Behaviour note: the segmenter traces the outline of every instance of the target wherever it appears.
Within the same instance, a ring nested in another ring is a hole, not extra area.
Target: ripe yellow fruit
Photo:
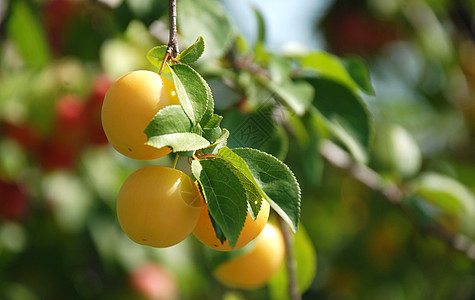
[[[245,289],[253,289],[258,288],[267,283],[274,274],[278,271],[284,259],[285,253],[285,247],[283,235],[279,229],[274,225],[269,223],[265,227],[259,236],[257,237],[255,247],[251,250],[243,255],[225,262],[218,266],[214,271],[214,276],[223,284],[230,287]]]
[[[244,225],[237,242],[235,248],[231,249],[227,240],[223,243],[217,238],[210,218],[206,204],[205,203],[201,209],[200,217],[197,225],[193,232],[193,233],[202,243],[215,250],[226,251],[236,250],[242,248],[258,236],[265,226],[268,220],[270,212],[270,207],[269,202],[263,199],[262,202],[261,208],[257,216],[256,220],[253,221],[248,211]]]
[[[148,140],[144,130],[159,110],[169,105],[180,105],[178,97],[173,83],[169,80],[154,72],[142,70],[129,72],[118,79],[111,85],[105,96],[102,109],[102,123],[104,131],[111,145],[120,153],[131,158],[141,160],[149,160],[159,158],[171,152],[167,146],[159,149],[143,144]]]
[[[137,243],[160,248],[174,245],[185,239],[195,227],[199,218],[203,200],[200,192],[189,176],[178,170],[160,166],[148,166],[140,169],[131,174],[123,184],[120,190],[117,203],[117,212],[120,225],[129,238]]]

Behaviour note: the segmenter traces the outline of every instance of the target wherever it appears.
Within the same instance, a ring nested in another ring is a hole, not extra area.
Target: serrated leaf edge
[[[298,217],[297,223],[301,222],[300,221],[301,207],[301,189],[296,177],[295,176],[292,170],[283,162],[277,158],[270,154],[260,150],[252,148],[246,147],[241,147],[237,148],[231,149],[232,150],[240,149],[256,151],[261,153],[272,158],[274,160],[282,164],[288,170],[291,175],[292,179],[297,183],[298,197]],[[298,228],[293,225],[291,220],[286,216],[288,215],[284,213],[282,214],[280,213],[281,209],[280,209],[277,204],[275,208],[273,204],[274,203],[276,203],[265,193],[264,189],[263,191],[267,200],[271,205],[271,206],[284,220],[289,226],[295,234],[297,232]],[[255,181],[259,184],[257,180]]]

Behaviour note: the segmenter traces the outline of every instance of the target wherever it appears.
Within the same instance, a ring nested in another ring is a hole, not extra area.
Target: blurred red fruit
[[[5,182],[0,180],[0,218],[10,220],[19,221],[23,220],[26,216],[28,212],[29,207],[28,202],[27,195],[18,183],[11,183]]]
[[[147,263],[140,266],[131,272],[130,277],[132,286],[137,292],[151,300],[167,300],[178,299],[177,287],[174,279],[168,271],[158,264],[154,263]]]
[[[31,125],[26,123],[16,124],[6,121],[2,121],[1,127],[2,133],[5,137],[9,138],[14,140],[24,147],[27,148],[34,147],[38,143],[39,139],[38,135],[34,129]]]
[[[67,37],[66,35],[68,27],[74,15],[78,13],[79,9],[79,2],[67,0],[50,0],[43,6],[43,18],[47,35],[52,52],[59,55],[63,50]]]
[[[36,151],[37,158],[39,163],[42,168],[46,170],[66,169],[73,168],[79,155],[79,148],[64,141],[52,139],[47,140],[43,141]]]
[[[88,98],[86,105],[87,125],[87,137],[88,143],[99,145],[102,144],[107,144],[108,142],[107,138],[103,130],[101,120],[101,114],[102,104],[106,93],[112,83],[111,79],[105,74],[101,74],[96,77],[94,81],[91,93]]]
[[[61,97],[56,104],[56,122],[55,126],[59,129],[64,130],[71,132],[78,132],[84,130],[85,124],[85,108],[84,103],[78,96],[72,95],[66,95]]]
[[[83,147],[85,142],[86,126],[86,118],[84,102],[77,95],[64,95],[56,102],[56,114],[53,128],[51,132],[38,146],[36,150],[36,154],[40,165],[43,169],[50,170],[65,168],[72,168],[75,164],[80,152]]]
[[[328,40],[334,52],[341,54],[356,53],[360,54],[377,52],[386,44],[398,38],[398,31],[394,24],[390,24],[374,18],[366,13],[358,11],[341,11],[333,17],[329,24]]]
[[[94,80],[91,93],[88,99],[88,103],[89,105],[98,106],[102,106],[103,100],[107,91],[112,83],[112,80],[105,74],[99,74]]]

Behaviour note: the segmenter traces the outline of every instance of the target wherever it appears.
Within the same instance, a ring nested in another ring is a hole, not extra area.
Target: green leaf
[[[43,28],[39,20],[27,3],[27,1],[20,1],[10,1],[11,5],[11,12],[7,24],[7,29],[8,35],[12,40],[16,48],[26,63],[33,67],[38,68],[46,66],[50,58],[50,54],[48,45],[45,34],[42,29]]]
[[[206,90],[206,110],[200,122],[201,126],[210,128],[211,125],[208,123],[213,122],[217,122],[216,118],[214,115],[214,101],[211,89],[205,80],[200,76],[203,85],[205,86]],[[215,118],[212,120],[210,119]]]
[[[430,172],[422,174],[414,183],[415,191],[416,195],[442,209],[446,213],[453,216],[459,216],[462,214],[466,214],[471,216],[475,216],[475,197],[467,188],[458,181],[445,175]]]
[[[316,72],[321,77],[337,81],[348,87],[351,91],[355,92],[359,89],[368,94],[374,94],[373,88],[371,86],[369,77],[369,73],[364,63],[359,60],[353,59],[341,60],[337,57],[328,53],[322,51],[320,52],[316,52],[300,57],[300,60],[302,67],[307,68]]]
[[[255,180],[264,192],[272,207],[287,223],[294,232],[297,232],[300,215],[300,187],[292,171],[282,162],[276,158],[268,154],[258,150],[249,148],[237,148],[232,151],[240,156],[246,163],[250,170]]]
[[[223,117],[216,114],[213,114],[206,124],[202,127],[205,129],[210,129],[219,127],[223,118]]]
[[[222,131],[221,135],[216,141],[206,148],[202,150],[204,154],[214,154],[221,148],[226,146],[230,134],[228,130],[224,128]]]
[[[371,82],[369,70],[366,64],[360,58],[356,57],[347,57],[342,59],[342,63],[350,77],[362,91],[369,95],[375,95],[375,92]]]
[[[252,219],[256,220],[258,214],[261,208],[262,203],[263,199],[261,193],[262,193],[261,189],[257,186],[241,172],[236,168],[235,171],[236,176],[238,177],[245,191],[247,202],[248,211]]]
[[[267,80],[261,80],[262,83],[272,92],[277,96],[277,98],[290,107],[293,111],[299,115],[303,115],[307,109],[311,104],[315,92],[311,85],[304,81],[285,81],[279,84],[275,82]]]
[[[220,126],[221,120],[222,122],[223,117],[215,114],[213,114],[209,121],[207,123],[203,128],[203,135],[210,143],[214,143],[216,140],[220,138],[222,134],[222,130]]]
[[[147,144],[159,148],[166,146],[170,147],[175,152],[189,151],[201,149],[206,147],[210,144],[206,139],[201,136],[201,129],[191,123],[189,119],[180,105],[173,105],[162,108],[157,113],[144,131],[148,138]]]
[[[310,287],[316,274],[317,268],[317,256],[313,245],[307,233],[301,225],[298,232],[293,238],[294,259],[296,266],[299,293],[302,294]],[[286,268],[286,262],[284,262],[277,273],[272,277],[269,283],[270,293],[272,300],[289,300],[288,281],[288,274]]]
[[[161,148],[167,146],[171,148],[173,152],[180,152],[197,150],[205,148],[209,146],[209,142],[201,136],[197,134],[193,133],[174,133],[150,137],[146,144],[157,148]]]
[[[244,114],[237,110],[232,110],[225,114],[223,121],[223,127],[227,128],[231,132],[228,144],[231,148],[253,148],[262,149],[272,136],[274,129],[273,121],[268,118],[268,114]]]
[[[214,159],[193,160],[191,165],[193,174],[203,188],[203,195],[206,201],[210,215],[219,226],[228,240],[231,248],[235,247],[238,238],[244,224],[247,213],[247,202],[245,189],[242,185],[240,180],[235,173],[231,164],[222,158],[212,158]]]
[[[258,30],[256,31],[258,32],[257,37],[257,43],[265,43],[266,31],[265,23],[264,18],[262,14],[257,7],[254,6],[253,9],[256,19],[257,23]]]
[[[163,45],[152,48],[147,54],[147,58],[151,64],[160,69],[161,67],[168,47],[166,45]]]
[[[293,68],[292,63],[288,58],[275,55],[271,55],[273,56],[269,56],[268,69],[269,75],[272,81],[278,84],[288,81],[294,68]]]
[[[149,138],[155,136],[172,133],[177,133],[192,132],[193,125],[185,113],[183,109],[180,105],[171,105],[160,109],[151,121],[144,131]]]
[[[245,161],[226,146],[218,150],[217,156],[222,158],[226,160],[234,166],[239,172],[238,176],[244,176],[244,178],[241,178],[241,182],[244,183],[246,191],[248,203],[250,208],[249,213],[254,221],[260,210],[262,202],[262,198],[266,198],[266,195],[258,185],[254,178]]]
[[[216,237],[220,240],[221,243],[224,243],[227,239],[224,233],[221,228],[216,222],[213,217],[214,216],[211,216],[209,211],[208,209],[208,214],[210,218],[210,220],[212,224],[213,229],[215,232]]]
[[[310,78],[308,80],[318,92],[315,97],[314,101],[314,105],[327,121],[329,128],[332,133],[347,149],[357,161],[364,163],[368,163],[368,157],[367,150],[370,145],[373,133],[373,119],[364,101],[346,86],[335,80],[323,78]]]
[[[223,126],[232,132],[228,144],[230,148],[254,148],[268,153],[280,159],[284,159],[287,154],[289,148],[287,132],[281,124],[275,122],[272,118],[274,107],[269,106],[267,107],[261,106],[256,113],[250,114],[244,114],[235,110],[229,111],[224,117],[223,122]],[[285,109],[282,107],[278,107],[280,113],[287,115],[287,112],[280,109]],[[295,119],[300,119],[297,115]]]
[[[372,146],[372,161],[379,169],[387,172],[394,173],[405,178],[409,178],[419,172],[422,164],[422,155],[417,143],[410,133],[403,127],[397,124],[380,122],[376,128],[376,132],[373,145]]]
[[[204,40],[202,36],[199,36],[195,43],[194,43],[180,53],[176,58],[179,61],[184,64],[189,64],[193,63],[198,60],[204,51],[205,45]]]
[[[187,65],[177,64],[170,67],[172,71],[172,75],[180,103],[186,114],[194,125],[198,124],[207,111],[209,92],[205,81],[196,71]]]

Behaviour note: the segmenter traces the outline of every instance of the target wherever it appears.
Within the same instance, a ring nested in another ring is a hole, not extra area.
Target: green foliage
[[[179,65],[172,65],[171,67],[173,79],[180,102],[181,105],[189,118],[194,125],[198,124],[206,113],[208,106],[208,98],[209,94],[204,81],[199,74],[190,67],[186,65],[177,64]]]
[[[297,181],[290,169],[283,163],[274,157],[268,154],[255,149],[247,148],[237,148],[232,151],[239,155],[247,164],[255,180],[267,196],[272,208],[284,219],[294,232],[297,232],[300,214],[300,189]]]
[[[214,150],[216,157],[192,162],[193,173],[202,186],[210,215],[218,237],[222,241],[228,239],[233,249],[244,222],[242,218],[248,210],[253,219],[257,218],[263,198],[269,200],[272,206],[290,226],[297,233],[300,211],[300,190],[297,180],[289,168],[275,157],[257,150],[243,148],[232,151],[225,146]],[[226,143],[226,136],[220,126],[222,117],[213,113],[214,109],[214,101],[209,87],[205,80],[190,66],[181,64],[171,64],[170,68],[181,106],[170,106],[160,110],[145,130],[148,137],[147,144],[159,148],[167,146],[183,155],[194,155],[192,151],[201,150],[207,153],[206,148],[214,147],[213,143],[224,137],[220,143]],[[203,38],[199,37],[196,43],[187,48],[177,59],[192,63],[198,59],[204,46]],[[149,60],[158,67],[158,61],[166,59],[164,46],[152,48],[148,55]],[[308,99],[311,87],[308,83],[302,82],[292,87],[294,91]],[[235,197],[236,190],[229,189],[229,185],[237,185],[245,201],[243,205],[238,198],[234,206],[226,202]],[[224,177],[227,184],[223,189],[217,189]],[[282,92],[285,98],[292,98],[296,103],[298,98]],[[223,168],[219,178],[219,168]],[[233,176],[228,177],[232,172]]]
[[[202,132],[199,126],[193,126],[188,117],[185,113],[182,106],[174,105],[160,110],[155,116],[145,131],[149,139],[146,144],[159,148],[168,146],[175,152],[188,151],[201,149],[210,145],[209,141],[201,136]]]
[[[388,172],[394,175],[409,178],[419,172],[422,162],[422,156],[419,147],[414,139],[407,130],[401,126],[394,124],[378,124],[376,131],[373,147],[373,159],[376,165],[377,169],[383,172]]]
[[[189,64],[193,63],[198,60],[203,53],[205,48],[204,40],[202,36],[199,36],[195,43],[194,43],[180,53],[176,58],[180,62],[185,64]]]
[[[359,89],[366,93],[370,94],[374,93],[371,83],[368,70],[364,63],[355,58],[349,58],[342,60],[339,59],[335,56],[325,52],[316,52],[305,55],[299,58],[301,65],[305,68],[321,77],[339,82],[347,86],[353,93]]]
[[[47,42],[46,37],[39,20],[27,2],[22,0],[11,1],[11,14],[7,22],[7,27],[8,33],[12,38],[15,45],[25,61],[27,63],[34,68],[38,68],[45,67],[50,58],[49,48]]]
[[[265,196],[264,192],[260,189],[246,163],[242,158],[227,147],[223,147],[217,151],[217,156],[226,160],[232,164],[239,171],[240,181],[245,183],[249,190],[247,199],[250,210],[249,210],[251,217],[255,220],[262,204],[262,200]]]
[[[373,119],[366,105],[358,95],[353,92],[339,81],[332,80],[324,77],[320,78],[309,78],[308,80],[318,92],[314,100],[314,104],[325,120],[325,124],[332,133],[350,152],[356,160],[364,163],[368,163],[368,149],[371,143],[373,127]]]
[[[287,105],[296,113],[301,116],[307,110],[311,103],[313,98],[314,92],[313,88],[305,81],[299,81],[293,82],[289,80],[281,83],[277,83],[272,81],[265,81],[264,84],[271,92],[275,93],[276,96]]]
[[[125,178],[135,169],[152,164],[171,166],[178,153],[177,168],[194,175],[203,189],[217,236],[234,244],[248,212],[254,219],[264,198],[297,234],[293,237],[300,291],[303,299],[472,299],[475,294],[473,252],[475,236],[475,163],[473,152],[475,125],[473,111],[473,45],[467,38],[475,5],[444,0],[386,1],[334,1],[317,16],[313,25],[328,52],[300,47],[297,54],[274,45],[273,11],[281,5],[263,5],[248,11],[255,20],[255,42],[247,40],[249,27],[243,33],[220,3],[232,8],[231,1],[203,0],[179,0],[177,5],[180,54],[163,65],[162,75],[175,81],[182,106],[170,106],[158,112],[145,131],[152,147],[170,147],[175,154],[152,161],[133,161],[116,154],[109,146],[88,141],[91,123],[100,122],[100,111],[91,112],[89,96],[100,103],[101,96],[92,91],[92,79],[105,72],[110,80],[135,69],[161,69],[167,48],[167,37],[167,2],[158,0],[80,1],[36,1],[14,0],[0,6],[0,126],[0,299],[142,299],[130,282],[134,269],[147,262],[157,262],[173,274],[177,299],[285,299],[288,291],[285,264],[267,287],[252,291],[229,290],[211,278],[213,264],[247,252],[253,245],[225,253],[199,247],[193,237],[172,248],[158,250],[134,245],[120,230],[115,214],[117,192]],[[79,132],[59,124],[59,98],[72,94],[81,98],[77,120],[87,119],[87,130]],[[26,197],[27,212],[16,220],[5,217],[4,199],[22,199]],[[55,164],[69,160],[69,165],[47,169],[44,160],[48,155]],[[343,152],[323,153],[328,140],[342,148]],[[288,23],[293,33],[278,32],[289,43],[298,27]],[[64,128],[67,134],[59,143],[53,144]],[[238,20],[252,27],[254,20]],[[14,194],[4,187],[19,187]],[[316,272],[316,250],[318,254],[318,277]],[[290,17],[291,10],[280,12]]]
[[[220,126],[223,117],[215,114],[213,114],[209,120],[203,127],[203,134],[206,139],[212,143],[213,143],[218,140],[221,136],[223,132]]]
[[[147,58],[151,64],[160,69],[163,63],[165,56],[168,47],[165,45],[162,45],[154,47],[153,48],[149,50],[147,54]]]
[[[447,214],[458,217],[463,214],[467,214],[469,216],[475,216],[475,198],[471,192],[464,186],[461,183],[454,179],[444,175],[435,173],[423,173],[415,182],[415,194],[419,196],[426,201],[431,203],[442,209]]]
[[[219,226],[228,241],[231,248],[235,246],[246,217],[247,205],[247,201],[246,192],[242,184],[240,184],[240,179],[235,173],[234,168],[230,163],[223,159],[219,158],[196,160],[192,161],[192,170],[193,174],[202,187],[203,195],[206,201],[210,215]]]
[[[341,62],[352,79],[359,89],[365,93],[371,95],[376,95],[370,79],[370,75],[369,70],[364,61],[356,57],[347,57],[343,58]]]

